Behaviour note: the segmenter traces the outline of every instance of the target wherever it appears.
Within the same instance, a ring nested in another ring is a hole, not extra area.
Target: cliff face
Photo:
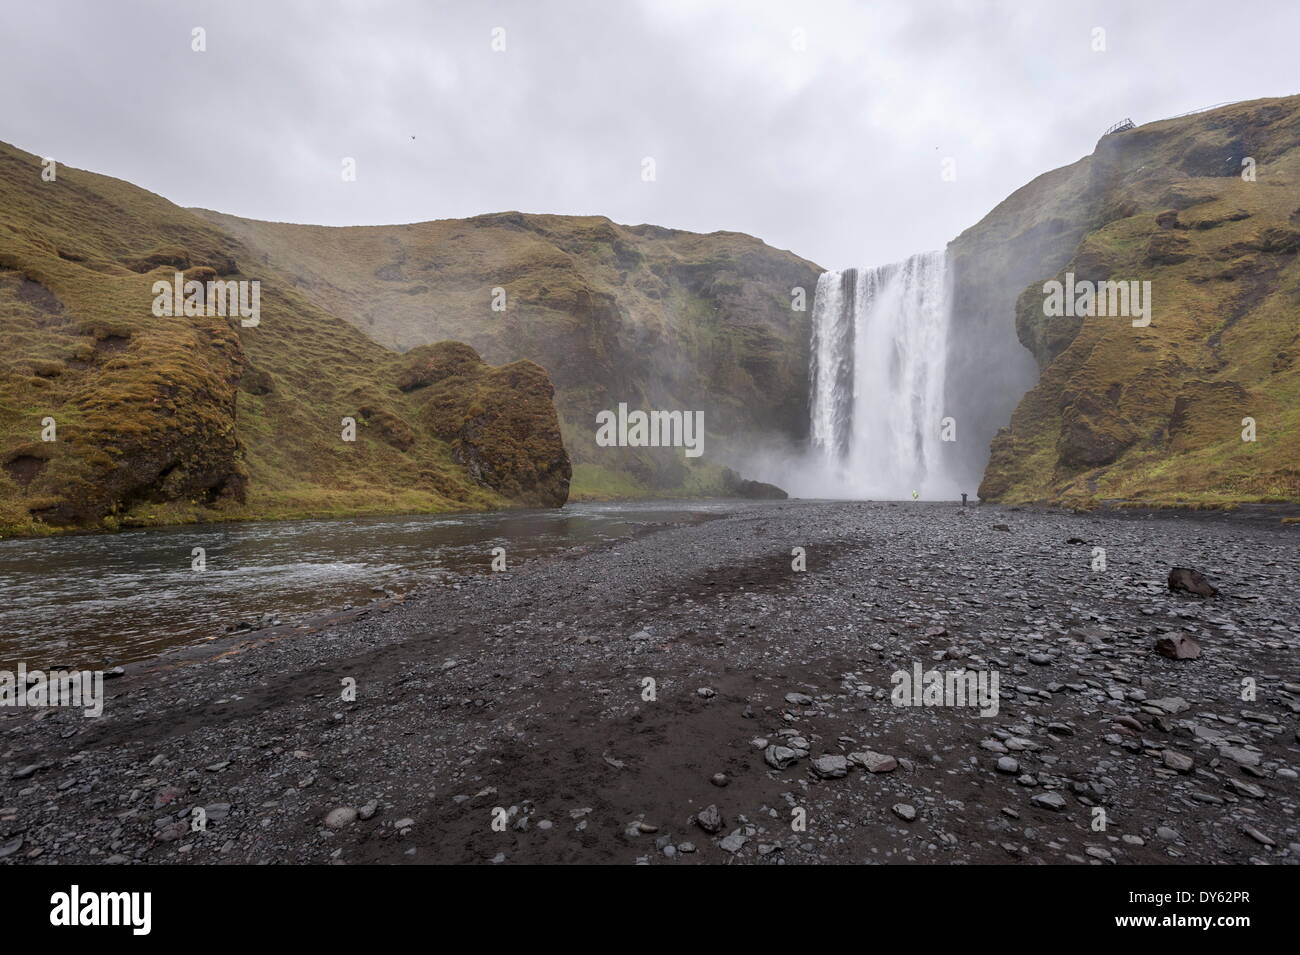
[[[567,497],[572,468],[560,437],[557,416],[551,401],[555,390],[545,371],[533,362],[521,361],[500,367],[488,366],[471,347],[459,342],[445,342],[408,351],[401,363],[397,386],[404,392],[415,395],[419,422],[448,444],[455,460],[467,469],[472,478],[511,499],[538,506],[563,504]]]
[[[405,351],[449,338],[467,342],[491,362],[536,361],[554,380],[565,443],[573,457],[575,495],[642,494],[724,491],[727,449],[745,447],[753,438],[801,441],[807,429],[809,316],[819,267],[737,232],[702,235],[650,226],[621,226],[602,218],[507,213],[396,226],[337,228],[257,222],[199,210],[199,214],[243,241],[261,261],[292,277],[304,295],[385,345]],[[705,457],[691,462],[678,449],[597,447],[595,415],[622,402],[632,408],[705,411]],[[804,289],[804,311],[796,308],[794,288]]]
[[[965,433],[980,441],[997,423],[997,411],[1014,403],[1009,425],[994,436],[980,493],[984,499],[1082,504],[1102,499],[1203,503],[1300,498],[1300,188],[1300,96],[1239,104],[1105,136],[1090,157],[1027,184],[949,246],[955,267],[954,353],[958,356],[949,376],[949,405],[966,408],[979,400],[988,410]],[[1150,318],[1098,314],[1051,317],[1044,314],[1045,281],[1150,283]],[[1242,440],[1247,418],[1253,419],[1256,441]],[[1024,350],[1017,352],[1008,339],[1011,327]],[[977,462],[983,448],[977,443],[966,451]]]
[[[41,159],[0,143],[0,327],[5,345],[0,361],[0,527],[18,532],[230,518],[562,504],[567,496],[569,469],[545,372],[535,366],[490,369],[467,347],[465,374],[442,385],[457,398],[434,405],[399,386],[405,360],[307,299],[285,278],[211,223],[127,183],[61,166],[54,181],[43,181]],[[177,272],[194,281],[260,281],[259,323],[246,327],[239,313],[155,315],[155,281],[172,282]],[[355,440],[345,440],[346,418],[355,422]]]

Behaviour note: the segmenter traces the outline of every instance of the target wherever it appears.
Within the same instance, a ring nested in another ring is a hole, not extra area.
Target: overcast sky
[[[1106,126],[1129,115],[1140,123],[1216,103],[1300,92],[1300,2],[1274,2],[1034,2],[809,2],[678,0],[529,0],[525,2],[281,2],[270,0],[72,2],[43,0],[0,6],[0,139],[62,162],[126,179],[177,202],[262,219],[339,225],[408,222],[505,210],[605,215],[619,222],[748,232],[828,267],[879,264],[943,245],[1025,181],[1090,152]],[[356,158],[357,180],[342,182],[342,157]],[[206,30],[206,53],[191,50],[194,27]],[[644,158],[654,158],[655,182],[643,181]],[[504,52],[491,48],[496,27],[504,28]],[[1105,51],[1093,52],[1096,27],[1104,29]],[[955,160],[955,182],[940,175],[948,158]]]

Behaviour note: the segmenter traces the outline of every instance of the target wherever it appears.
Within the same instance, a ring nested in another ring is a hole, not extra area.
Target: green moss
[[[335,228],[260,222],[202,211],[204,217],[239,239],[287,276],[302,277],[305,295],[381,342],[415,355],[399,374],[403,388],[436,369],[420,369],[420,348],[445,339],[464,342],[492,363],[529,359],[546,369],[554,383],[563,436],[574,463],[625,475],[621,488],[654,496],[685,489],[680,459],[647,454],[612,455],[594,445],[595,414],[625,401],[634,407],[705,410],[711,455],[745,443],[750,434],[780,434],[796,442],[806,434],[809,313],[791,311],[792,288],[803,286],[810,309],[819,267],[738,233],[693,234],[649,226],[623,226],[603,218],[506,213],[397,226]],[[506,291],[506,311],[492,311],[493,288]]]
[[[1079,504],[1100,499],[1189,505],[1300,499],[1300,262],[1295,250],[1300,243],[1300,97],[1255,101],[1143,127],[1103,139],[1092,157],[1030,183],[970,231],[971,238],[1018,228],[1020,214],[1027,230],[1045,218],[1062,224],[1052,231],[1074,245],[1059,274],[1040,276],[1020,297],[1015,317],[1021,341],[1037,356],[1042,375],[1012,415],[1010,428],[996,439],[980,496],[1003,501]],[[1043,317],[1041,283],[1069,271],[1078,279],[1150,281],[1154,306],[1150,327],[1136,328],[1125,318],[1052,319]],[[1236,173],[1245,154],[1258,160],[1258,181],[1245,182]],[[1013,262],[987,261],[990,282],[1011,273]],[[1240,434],[1244,417],[1255,418],[1259,440],[1245,443]]]
[[[179,522],[502,507],[528,494],[527,475],[518,472],[512,494],[504,495],[472,474],[416,397],[397,388],[402,358],[308,299],[285,277],[212,223],[125,183],[62,166],[54,184],[41,181],[39,158],[0,144],[0,325],[6,346],[0,367],[0,531],[38,535],[62,528],[108,528]],[[261,324],[244,328],[236,317],[159,318],[152,315],[152,283],[184,268],[189,277],[261,281]],[[537,368],[525,387],[517,375],[485,367],[475,391],[481,402],[536,404],[546,375]],[[42,444],[43,463],[33,464],[23,449],[39,441],[44,418],[56,420],[58,441]],[[343,418],[357,420],[356,442],[342,440]],[[482,442],[489,455],[495,435]]]
[[[650,496],[651,491],[624,471],[605,468],[591,463],[582,463],[574,465],[570,494],[571,499],[578,501],[632,499]]]

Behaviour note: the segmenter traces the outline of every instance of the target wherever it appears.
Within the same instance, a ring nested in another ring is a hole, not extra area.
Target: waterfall
[[[945,252],[916,254],[903,262],[876,268],[826,272],[819,277],[812,308],[810,435],[815,464],[823,472],[815,483],[827,496],[909,500],[914,490],[924,497],[952,497],[956,486],[945,472],[941,430],[943,417],[958,414],[943,408],[950,302]]]

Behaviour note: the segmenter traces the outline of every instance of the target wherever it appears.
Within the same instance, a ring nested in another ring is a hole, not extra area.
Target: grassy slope
[[[510,501],[476,482],[423,418],[421,392],[404,393],[395,386],[402,358],[330,314],[214,225],[128,183],[62,166],[56,182],[42,182],[39,158],[0,143],[0,319],[5,345],[0,366],[0,528],[39,534],[54,525],[107,526],[199,520],[499,507]],[[154,318],[151,283],[175,271],[165,260],[262,284],[261,325],[252,329],[222,318]],[[58,442],[40,442],[41,420],[48,415],[58,421]],[[358,440],[347,444],[339,438],[344,415],[358,419]],[[563,456],[549,402],[545,401],[555,438],[550,452]]]
[[[403,350],[449,337],[469,343],[494,363],[529,357],[543,365],[555,382],[565,441],[575,462],[574,497],[688,494],[715,491],[725,448],[755,434],[800,439],[806,428],[808,322],[818,266],[737,233],[694,234],[650,226],[619,226],[604,218],[506,213],[395,226],[337,228],[261,222],[195,210],[256,250],[261,260],[294,277],[308,296],[384,344]],[[708,436],[705,457],[690,463],[679,451],[596,448],[594,414],[621,401],[631,406],[704,410]],[[791,309],[791,288],[806,288],[808,312]],[[492,289],[506,289],[506,311],[492,311]]]
[[[1006,237],[1053,222],[1052,235],[1064,235],[1074,250],[1060,272],[1043,274],[1022,291],[1016,311],[1017,331],[1042,368],[1039,382],[1022,399],[1007,430],[996,438],[980,496],[1005,501],[1086,504],[1102,498],[1165,504],[1197,504],[1300,499],[1300,159],[1300,96],[1240,104],[1197,115],[1155,123],[1103,139],[1093,156],[1027,185],[970,232]],[[1080,279],[1151,280],[1154,311],[1150,327],[1136,329],[1124,317],[1048,318],[1042,315],[1042,282],[1070,270]],[[1241,441],[1243,417],[1258,421],[1258,441]],[[1243,181],[1241,160],[1248,155],[1256,160],[1257,181]],[[991,258],[990,275],[1007,274]]]

